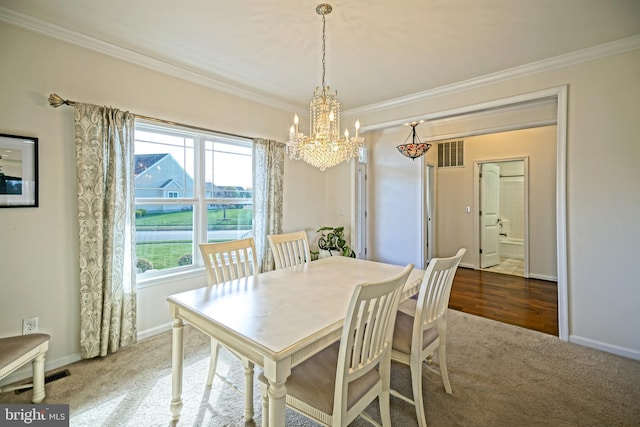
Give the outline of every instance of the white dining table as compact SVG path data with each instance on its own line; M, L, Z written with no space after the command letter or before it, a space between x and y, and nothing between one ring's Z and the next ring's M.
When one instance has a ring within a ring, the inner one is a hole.
M293 367L340 339L342 328L350 299L356 284L380 281L400 273L404 266L338 256L333 256L297 266L277 270L171 295L168 300L173 321L172 334L172 392L171 411L173 420L179 420L182 407L183 345L183 329L185 321L207 334L262 368L269 383L269 427L285 427L286 380ZM418 292L424 271L414 268L406 284L401 298L406 299Z

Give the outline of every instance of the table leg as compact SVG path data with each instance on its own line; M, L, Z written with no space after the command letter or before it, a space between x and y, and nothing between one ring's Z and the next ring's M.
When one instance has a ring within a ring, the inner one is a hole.
M179 419L181 410L183 406L182 397L183 358L184 353L183 344L183 333L184 323L182 319L174 318L172 332L172 397L171 406L172 420L176 421Z
M286 390L285 381L275 382L269 380L269 387L268 391L269 401L269 427L284 427L285 425Z
M254 363L247 360L244 367L245 373L245 400L244 405L245 409L244 413L245 421L249 421L253 420L254 413L253 400L253 389L254 367Z

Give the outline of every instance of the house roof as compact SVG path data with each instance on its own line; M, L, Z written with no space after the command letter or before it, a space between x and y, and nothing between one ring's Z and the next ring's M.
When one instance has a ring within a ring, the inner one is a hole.
M164 153L162 154L139 154L134 156L135 169L134 173L136 177L164 158L170 154Z

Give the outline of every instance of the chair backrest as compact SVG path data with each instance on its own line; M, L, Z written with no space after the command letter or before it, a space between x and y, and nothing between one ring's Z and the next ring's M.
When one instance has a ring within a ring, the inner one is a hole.
M433 326L437 323L445 319L447 311L453 280L459 264L466 250L465 248L461 248L454 256L446 258L432 258L429 262L419 292L416 307L416 316L414 322L413 337L422 336L422 331ZM412 338L412 342L419 342L417 341Z
M255 244L253 238L247 238L233 241L216 243L204 243L199 245L200 250L203 257L207 272L208 284L211 285L226 281L244 277L256 274L257 262Z
M358 285L353 293L347 312L341 338L336 375L336 388L334 398L334 417L337 410L342 413L341 419L345 419L347 400L347 396L349 384L376 368L381 361L387 364L380 366L380 376L389 375L391 347L397 309L401 293L408 278L414 266L410 263L397 275L391 278L380 282ZM368 390L360 390L363 394Z
M276 269L288 267L306 263L311 261L311 257L307 235L305 231L299 231L290 233L271 235L267 235L273 255Z

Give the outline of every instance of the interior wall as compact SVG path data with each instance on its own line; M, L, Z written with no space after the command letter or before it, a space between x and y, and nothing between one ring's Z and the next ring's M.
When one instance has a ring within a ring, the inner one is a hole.
M75 101L114 106L140 114L225 132L285 141L291 113L245 100L159 73L4 23L0 23L0 92L4 99L0 106L0 133L39 137L39 208L0 209L0 336L21 334L21 319L35 316L39 317L39 330L52 335L46 369L64 365L79 359L79 295L74 128L74 112L72 107L51 108L47 101L48 94L55 93ZM284 230L302 229L314 230L316 225L324 222L325 176L308 165L286 159L285 163L284 198ZM145 287L138 290L138 332L144 337L165 328L170 319L166 296L205 284L204 270L197 274L161 285Z
M359 115L362 123L366 126L403 120L565 85L568 86L566 175L567 269L569 336L570 341L640 360L640 336L633 325L640 324L640 315L635 302L640 300L640 289L637 285L637 273L634 268L637 255L636 242L640 240L640 227L636 226L640 200L637 184L640 180L640 169L636 166L640 155L640 144L636 143L640 128L637 113L640 109L640 50L636 49L554 68L520 77L451 92L419 101ZM374 191L402 188L397 197L371 200L370 212L382 209L370 220L372 252L382 258L400 261L412 259L411 250L416 240L409 231L415 230L419 223L411 194L417 194L413 185L419 175L413 169L399 170L400 160L391 156L393 147L404 140L406 129L396 129L395 137L380 141L381 130L366 136L374 145L370 159L377 159L370 167L370 180L392 179L392 183L372 185L372 196L377 197ZM401 252L395 253L382 247L388 244L377 235L406 238L405 245L393 245ZM403 221L399 221L385 205L397 206L401 197L405 197L408 209L402 211ZM387 162L398 172L397 178L383 170ZM596 226L606 219L606 226ZM555 165L547 165L548 170L555 169ZM601 268L607 264L616 268Z
M476 205L477 198L474 192L474 161L529 157L529 234L530 276L550 280L557 280L556 223L556 205L555 201L556 183L554 166L556 161L556 125L464 138L465 160L464 167L436 168L437 186L436 214L437 218L436 245L438 256L448 256L455 253L460 246L468 249L461 264L471 267L478 266L478 253L474 251L477 228L474 223L477 217L473 214L481 208ZM469 214L466 209L468 205L471 209Z

